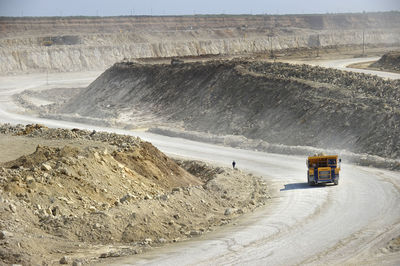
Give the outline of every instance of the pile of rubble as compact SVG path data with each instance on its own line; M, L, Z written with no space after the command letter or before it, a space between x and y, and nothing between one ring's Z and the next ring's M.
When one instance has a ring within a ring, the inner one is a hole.
M393 51L383 55L378 61L370 65L372 66L369 67L377 68L383 70L389 71L400 72L400 51Z
M398 89L400 85L400 80L386 80L377 76L360 73L337 70L337 69L306 65L295 65L284 63L249 63L247 66L251 72L258 73L279 79L289 80L310 81L315 82L314 86L326 86L328 83L331 87L348 91L350 97L359 98L363 96L381 97L389 99L400 100L400 90Z
M21 136L25 135L29 137L40 137L46 139L80 139L92 141L98 141L107 143L115 146L119 148L128 149L139 146L142 141L140 138L132 136L126 135L122 135L114 133L90 131L76 128L69 130L70 129L54 128L48 128L42 125L38 124L32 124L24 125L20 124L15 126L8 124L0 124L0 134L12 134Z
M38 139L43 144L36 147L35 151L10 161L0 163L0 260L7 264L24 264L83 263L104 258L139 253L154 246L180 241L203 234L229 222L236 217L264 204L268 196L266 185L258 178L232 169L217 167L198 162L174 161L163 154L150 144L137 138L108 133L79 130L51 129L38 125L20 126L0 125L0 138L6 138L12 149L15 143ZM59 142L55 147L54 138ZM68 144L73 139L73 145Z

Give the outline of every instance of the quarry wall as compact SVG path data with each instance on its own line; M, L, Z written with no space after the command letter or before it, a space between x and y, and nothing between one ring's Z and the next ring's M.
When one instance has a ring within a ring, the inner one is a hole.
M366 45L393 45L400 44L400 12L388 12L387 13L319 15L255 16L194 16L172 17L156 17L66 18L0 18L0 74L7 74L25 72L100 70L110 66L116 62L125 59L184 56L213 55L230 55L258 53L268 53L272 50L276 51L288 49L350 46L363 44L363 35Z

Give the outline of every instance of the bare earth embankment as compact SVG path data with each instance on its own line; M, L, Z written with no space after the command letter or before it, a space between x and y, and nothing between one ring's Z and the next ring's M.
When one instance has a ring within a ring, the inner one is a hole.
M387 53L382 56L381 59L371 65L370 67L385 71L388 71L400 73L400 51L394 51Z
M267 150L271 148L270 144L280 144L292 146L311 146L326 149L339 149L397 160L399 159L399 102L400 98L399 81L391 81L373 76L303 65L295 65L232 60L234 61L214 61L203 63L187 63L179 65L160 65L125 63L119 63L110 68L88 87L65 103L57 105L55 114L44 110L43 116L74 120L100 121L117 126L146 127L157 125L219 135L233 135L232 142L240 143L247 139L252 140L250 147L261 150ZM399 163L394 161L390 168L397 168Z
M134 137L105 133L76 130L51 129L40 127L13 127L3 124L0 129L0 144L2 148L0 159L0 215L0 259L2 263L30 265L68 263L86 263L101 259L140 253L150 248L199 236L231 221L237 217L264 204L268 196L267 187L257 178L240 171L193 161L174 161L163 154L151 144Z

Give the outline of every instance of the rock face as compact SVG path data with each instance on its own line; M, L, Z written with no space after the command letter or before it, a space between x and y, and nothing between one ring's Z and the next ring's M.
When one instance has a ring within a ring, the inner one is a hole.
M303 65L292 65L280 63L266 63L243 61L216 61L204 63L187 63L179 65L147 65L123 63L117 64L105 72L87 88L64 105L60 112L100 118L116 118L115 114L134 108L162 117L166 123L183 125L185 129L226 135L231 134L244 136L251 139L260 139L273 143L344 149L357 152L379 155L384 157L399 158L400 117L399 112L400 100L399 81L389 81L373 76Z
M335 47L362 44L362 35L364 30L366 44L373 45L387 44L391 45L400 43L400 12L395 12L382 13L352 14L265 16L191 16L179 17L126 17L90 18L0 18L0 73L59 71L74 71L104 69L125 58L143 58L210 55L231 55L247 53L266 53L271 49L278 50L304 48Z

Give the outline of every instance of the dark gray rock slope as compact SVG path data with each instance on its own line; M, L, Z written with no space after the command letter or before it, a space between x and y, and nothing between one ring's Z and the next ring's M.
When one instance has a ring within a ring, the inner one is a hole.
M203 131L218 134L237 134L253 139L262 139L269 142L291 145L306 145L325 148L338 148L360 153L366 153L393 158L400 158L400 81L390 81L372 76L303 65L292 65L280 63L267 63L243 61L215 61L204 63L188 63L176 65L156 65L125 63L116 64L105 72L85 90L65 104L61 109L61 113L77 113L84 116L107 118L116 117L119 110L127 110L133 108L157 115L172 123L182 123L187 130Z

